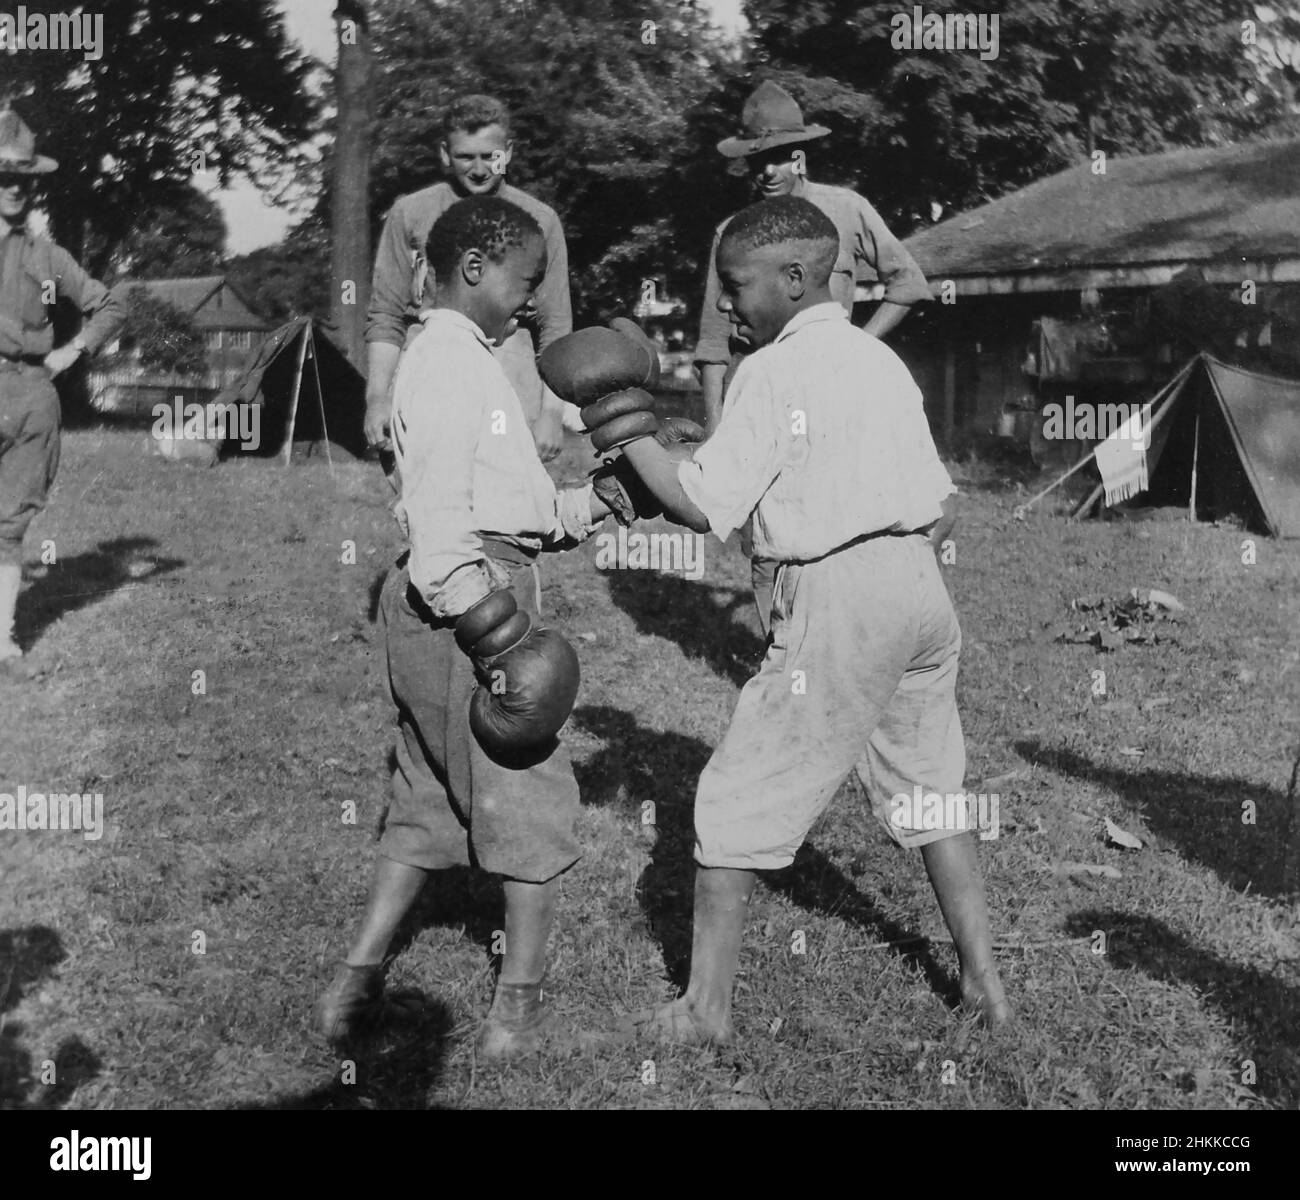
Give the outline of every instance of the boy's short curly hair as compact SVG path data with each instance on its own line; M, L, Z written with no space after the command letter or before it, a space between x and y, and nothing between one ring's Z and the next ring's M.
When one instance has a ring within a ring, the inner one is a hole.
M511 136L510 117L507 109L503 103L494 97L484 94L471 94L459 97L452 102L446 112L443 128L444 141L456 132L474 133L490 125L500 125L504 131L508 141Z
M807 265L814 270L814 283L825 283L829 278L839 252L839 233L830 218L815 205L799 197L782 196L756 202L736 215L726 226L720 244L730 243L744 249L752 249L792 242L812 243L815 247Z
M479 249L495 262L502 261L510 247L523 245L529 237L543 238L542 230L534 218L520 207L497 196L472 196L453 203L434 223L427 238L425 250L426 260L437 281L447 280L452 276L463 254L470 249Z

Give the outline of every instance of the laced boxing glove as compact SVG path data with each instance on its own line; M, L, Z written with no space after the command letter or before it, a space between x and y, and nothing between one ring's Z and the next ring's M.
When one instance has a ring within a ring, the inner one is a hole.
M483 598L458 618L454 632L458 646L472 659L479 684L471 700L469 726L486 753L495 758L508 758L546 746L553 740L571 713L579 689L580 671L576 653L564 637L555 630L535 628L528 614L519 611L512 592L500 589Z
M654 399L649 393L639 388L629 388L606 395L582 409L583 422L592 433L592 444L598 454L608 453L642 437L655 436L659 429L659 422L653 411Z
M655 435L656 441L667 449L676 444L699 444L707 440L707 434L703 427L688 418L674 416L662 420L658 431Z
M560 398L582 407L611 393L634 387L654 387L659 380L659 359L653 344L630 322L625 322L639 333L639 339L616 329L591 327L575 331L551 343L538 357L538 370L544 382Z
M594 494L610 509L619 525L630 525L634 519L650 519L664 514L663 506L651 490L647 487L626 457L620 455L595 472L592 477ZM666 447L670 457L679 462L691 456L691 443L676 441Z

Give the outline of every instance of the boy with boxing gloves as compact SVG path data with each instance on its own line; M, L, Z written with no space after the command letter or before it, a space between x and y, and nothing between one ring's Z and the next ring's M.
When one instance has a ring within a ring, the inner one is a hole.
M975 814L944 806L940 821L910 804L915 788L960 800L966 756L954 693L961 631L926 535L953 487L930 438L919 391L898 357L873 335L853 327L827 285L840 247L835 225L817 207L798 197L777 197L744 210L729 223L718 246L719 309L757 350L740 365L716 431L703 446L662 446L645 403L627 391L586 404L582 412L598 447L622 447L621 473L632 471L672 520L725 539L753 516L753 552L778 563L768 650L758 673L743 687L731 724L700 778L695 807L697 869L691 975L684 997L641 1015L638 1024L670 1039L689 1042L733 1040L732 992L748 905L759 872L788 867L814 822L851 771L857 770L878 819L899 845L919 848L959 958L961 1000L993 1027L1009 1020L1010 1010L993 960L987 911L973 833Z
M556 736L572 708L578 685L578 660L559 633L538 628L540 589L536 560L540 551L569 548L589 536L610 510L594 495L594 485L557 491L541 462L522 406L492 348L508 335L545 275L546 257L542 230L526 211L499 197L481 195L456 202L432 225L425 252L437 282L438 307L421 313L422 328L402 359L395 382L391 431L402 485L396 513L408 538L409 553L388 576L381 597L390 688L397 708L398 732L392 794L367 907L344 963L315 1008L315 1026L332 1040L343 1040L376 1015L382 1002L383 961L393 937L430 871L470 864L504 878L505 946L494 1000L479 1037L479 1054L493 1060L535 1051L556 1028L540 994L559 879L581 856L572 828L579 809L578 789L568 754Z

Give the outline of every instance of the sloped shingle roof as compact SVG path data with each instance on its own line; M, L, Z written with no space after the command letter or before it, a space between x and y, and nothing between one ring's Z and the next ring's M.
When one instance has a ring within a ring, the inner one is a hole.
M929 277L981 276L1099 266L1120 266L1169 262L1300 258L1300 138L1107 160L1105 174L1094 174L1090 163L1071 168L912 236L904 243Z
M249 310L243 299L222 274L188 278L137 280L123 280L114 286L114 292L123 297L132 287L142 286L156 298L193 317L196 327L200 329L242 329L265 330L271 326ZM238 302L238 307L222 309L208 303L225 285Z

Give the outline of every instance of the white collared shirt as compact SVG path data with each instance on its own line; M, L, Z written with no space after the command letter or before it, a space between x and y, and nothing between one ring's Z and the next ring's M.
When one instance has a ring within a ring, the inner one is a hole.
M437 308L420 313L423 328L403 353L394 384L392 432L402 491L394 510L407 535L412 553L408 568L411 580L437 616L456 616L490 589L480 533L494 534L533 548L577 531L571 518L580 508L575 495L564 494L574 512L563 511L560 496L540 459L520 401L493 352L491 342L471 319L456 310Z
M831 301L806 308L790 320L774 342L748 356L736 372L715 434L679 467L679 479L687 495L708 518L714 533L724 540L753 513L753 554L757 559L800 560L816 558L864 534L921 529L941 517L941 501L955 490L938 456L924 412L921 394L902 360L879 339L852 325L840 304Z

